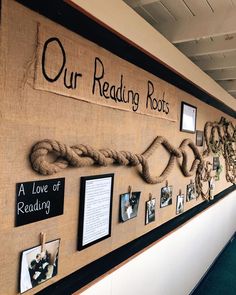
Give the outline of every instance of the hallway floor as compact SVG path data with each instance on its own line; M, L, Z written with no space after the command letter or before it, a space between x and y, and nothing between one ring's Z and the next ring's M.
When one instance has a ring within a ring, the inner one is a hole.
M216 262L210 270L206 276L200 284L192 294L193 295L236 295L236 234L234 237L216 261Z

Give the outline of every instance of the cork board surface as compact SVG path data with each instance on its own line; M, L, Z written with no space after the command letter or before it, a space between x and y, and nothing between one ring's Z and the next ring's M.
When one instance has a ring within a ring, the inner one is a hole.
M84 101L79 99L75 99L57 91L35 89L35 70L38 40L38 24L45 26L53 32L57 32L71 40L79 38L75 34L18 4L13 1L3 1L2 6L1 41L1 64L0 137L0 164L2 168L0 175L0 201L1 223L0 230L1 238L0 257L1 261L0 278L1 282L0 293L6 295L18 294L20 254L23 250L39 245L39 235L42 231L47 233L47 241L61 238L58 275L26 293L33 294L102 256L157 227L176 215L176 197L180 189L185 193L186 187L191 178L184 177L176 164L168 180L169 184L173 186L173 205L160 209L160 190L166 183L153 185L147 184L140 177L136 168L116 166L76 168L66 169L56 175L44 176L38 174L32 170L28 157L33 144L40 140L47 138L55 139L70 146L81 143L88 144L97 149L110 148L121 151L125 150L140 154L147 148L156 136L161 135L166 137L175 147L179 146L183 139L190 138L195 142L195 134L179 132L181 101L185 101L197 107L197 130L202 130L206 121L218 121L223 114L228 120L235 121L214 108L207 105L190 95L176 88L159 79L155 78L164 90L172 87L176 106L176 121L167 120L130 111L126 111ZM111 237L82 251L77 251L80 180L81 176L97 175L114 173L114 183ZM15 227L16 182L36 181L51 178L65 178L64 214L45 220L19 227ZM119 195L126 192L131 184L133 191L141 191L141 197L139 206L138 217L123 223L119 223ZM167 164L169 157L167 152L161 146L151 158L150 169L154 175L159 175ZM156 197L157 209L155 222L145 225L145 203L149 198L149 193ZM231 185L224 180L224 166L220 181L216 182L215 194ZM185 203L185 211L203 201L199 198L190 202ZM190 163L193 159L193 153L189 150ZM224 159L220 158L222 165Z

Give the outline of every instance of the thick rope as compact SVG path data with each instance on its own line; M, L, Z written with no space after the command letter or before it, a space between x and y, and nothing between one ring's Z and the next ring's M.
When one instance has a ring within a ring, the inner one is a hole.
M118 151L107 149L96 150L87 145L82 145L82 144L70 147L55 140L44 140L37 143L33 148L30 157L33 169L43 175L51 175L60 171L70 166L79 167L94 165L106 166L112 164L117 164L125 166L129 165L134 166L141 165L142 169L141 175L146 182L153 184L160 183L167 179L173 169L176 158L183 158L182 164L180 164L181 170L185 176L191 176L195 174L198 164L203 160L195 144L189 139L185 139L181 144L179 148L176 148L169 143L165 137L158 136L143 154L136 154L126 151ZM159 176L152 176L150 172L148 160L149 158L161 145L165 148L170 155L170 157L167 165L163 171ZM195 157L190 169L188 171L188 159L186 151L187 146L192 150ZM58 157L54 162L48 162L47 155L52 153Z
M207 156L211 153L219 155L222 154L224 158L225 162L225 166L226 174L225 176L227 181L232 183L236 183L236 127L232 124L234 123L227 121L223 116L219 122L206 122L204 129L204 135L207 147L202 156Z
M203 199L208 200L209 200L210 196L210 190L209 186L207 186L207 190L205 193L203 190L203 183L205 182L209 182L211 175L212 168L211 166L212 164L208 161L202 161L198 166L195 179L195 181L196 191L199 197L200 195Z
M210 153L223 155L225 160L226 174L226 180L235 184L236 178L236 156L235 151L236 133L236 129L231 122L227 122L223 116L219 122L206 122L204 129L204 135L207 147L202 156L196 145L189 139L184 139L178 149L171 145L167 139L161 136L157 136L150 146L141 154L135 154L128 151L119 151L108 149L97 150L88 145L81 144L70 147L57 141L48 139L39 142L34 145L30 157L32 168L39 173L45 175L51 175L60 171L70 166L75 167L82 167L94 165L106 166L113 164L118 164L124 166L137 166L141 165L141 174L146 183L155 184L165 181L172 171L177 158L179 166L184 176L189 177L195 175L196 192L205 199L210 199L209 188L207 192L203 192L203 183L210 181L211 163L204 160ZM159 176L153 176L150 172L148 158L162 145L169 154L169 160L167 165ZM187 154L187 148L191 149L194 155L194 159L189 169L189 160ZM53 154L57 157L55 161L51 162L48 161L48 154Z

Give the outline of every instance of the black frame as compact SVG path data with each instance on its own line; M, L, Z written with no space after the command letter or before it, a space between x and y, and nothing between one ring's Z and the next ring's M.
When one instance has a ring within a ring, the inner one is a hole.
M182 101L181 104L181 110L180 125L180 131L191 133L195 133L196 131L196 127L197 111L197 107L196 107L192 105ZM194 131L186 129L183 128L183 118L184 110L184 106L187 106L192 108L195 109L195 114L194 127Z
M112 206L113 194L114 178L114 174L112 173L110 174L105 174L99 175L87 176L81 177L80 196L79 220L78 235L78 250L82 250L95 244L111 236L111 232L112 214ZM85 245L83 245L83 238L84 230L83 225L84 217L85 195L86 181L94 179L108 178L111 177L111 182L110 203L110 208L109 221L109 232L108 234L104 236Z

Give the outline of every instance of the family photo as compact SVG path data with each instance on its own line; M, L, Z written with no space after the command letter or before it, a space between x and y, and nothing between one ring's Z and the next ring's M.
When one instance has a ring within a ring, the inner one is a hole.
M184 194L180 194L182 195L178 195L177 198L176 210L176 214L180 214L184 212Z
M191 200L196 198L196 193L195 184L193 183L191 183L187 185L186 194L186 199L187 203L189 201L191 201Z
M171 186L166 186L162 188L161 189L160 207L162 208L172 204L172 195L173 187Z
M23 251L21 259L21 265L20 286L20 292L22 293L36 286L53 277L57 274L58 268L58 257L60 240L56 240L51 242L46 243L44 251L41 250L41 245L30 249L25 251Z
M156 200L157 199L153 198L152 199L146 202L146 210L145 223L146 225L154 221L155 221L155 212Z
M140 196L141 192L133 192L131 193L127 193L120 195L120 218L122 222L124 222L128 220L137 216L139 203Z

